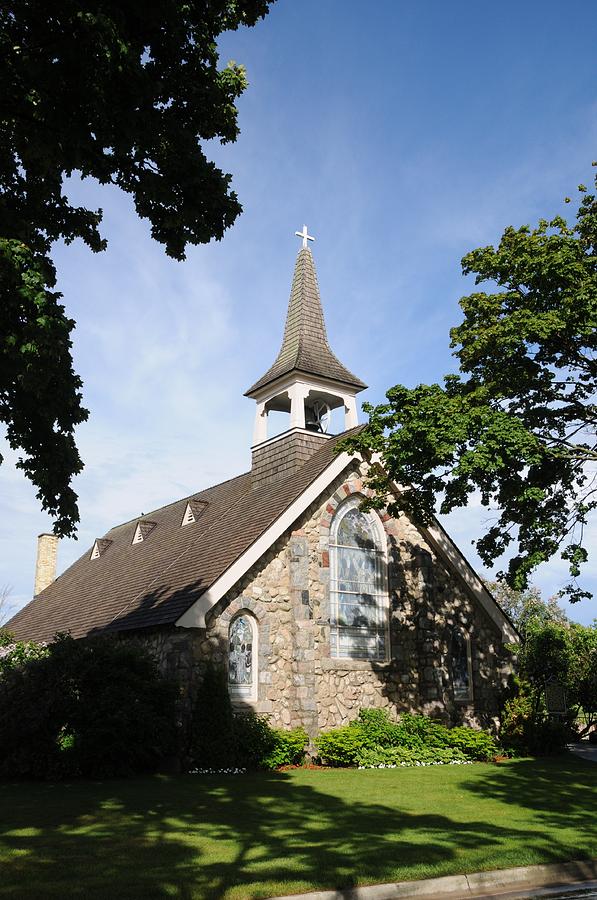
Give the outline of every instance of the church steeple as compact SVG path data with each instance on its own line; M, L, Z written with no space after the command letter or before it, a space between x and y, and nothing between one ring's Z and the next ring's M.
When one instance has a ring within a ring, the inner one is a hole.
M304 240L296 261L282 345L274 363L245 394L257 401L257 412L254 445L267 440L267 413L273 410L290 412L290 428L325 433L331 410L345 406L345 428L353 427L357 422L355 395L367 386L345 367L329 347L313 256L306 242L311 239L305 225L303 231L295 233Z

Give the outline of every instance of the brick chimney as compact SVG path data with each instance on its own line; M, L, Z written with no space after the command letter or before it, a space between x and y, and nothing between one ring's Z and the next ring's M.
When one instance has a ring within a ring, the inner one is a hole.
M56 535L48 533L43 533L38 536L37 555L35 573L34 598L39 594L55 580L56 575L58 539Z

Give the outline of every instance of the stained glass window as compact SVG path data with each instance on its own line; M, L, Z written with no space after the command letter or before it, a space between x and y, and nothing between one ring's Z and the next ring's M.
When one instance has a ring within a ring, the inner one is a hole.
M253 646L254 642L253 625L249 617L241 614L232 621L229 631L229 650L228 659L230 692L232 696L250 698L253 694Z
M385 557L374 516L359 509L360 497L351 497L339 510L332 524L330 551L331 582L330 587L331 611L331 656L338 658L384 659L386 655L388 603L385 574Z
M469 653L470 643L468 638L459 630L454 630L452 634L451 649L451 665L454 700L470 700L472 687L471 682Z

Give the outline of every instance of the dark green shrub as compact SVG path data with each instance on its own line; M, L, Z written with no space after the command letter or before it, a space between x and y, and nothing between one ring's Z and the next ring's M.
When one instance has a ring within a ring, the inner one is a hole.
M227 768L237 765L237 750L234 731L234 719L225 672L210 662L206 667L202 681L198 689L193 708L189 755L194 765L207 768Z
M100 638L77 641L63 634L47 647L46 655L26 659L4 672L0 684L0 775L7 777L27 777L46 778L82 776L102 777L154 770L164 758L175 751L177 734L176 687L162 678L152 657L136 644L108 638Z
M302 727L291 730L274 729L270 726L266 717L250 712L236 716L234 721L236 748L237 746L237 765L255 768L275 769L285 765L299 764L303 760L308 736Z
M276 743L274 732L270 726L266 716L259 715L252 711L248 711L234 717L234 735L236 755L236 764L252 768L262 768L264 759L274 750Z
M569 722L549 718L539 700L537 694L527 682L518 681L515 687L517 693L505 702L501 720L500 737L501 743L509 754L520 756L536 755L540 756L557 754L565 751L567 743L575 737Z
M267 717L250 710L235 714L230 700L225 672L209 664L207 668L194 705L190 754L192 765L199 768L220 769L240 767L262 769L274 769L283 765L296 764L302 761L308 737L302 728L287 731L271 728Z

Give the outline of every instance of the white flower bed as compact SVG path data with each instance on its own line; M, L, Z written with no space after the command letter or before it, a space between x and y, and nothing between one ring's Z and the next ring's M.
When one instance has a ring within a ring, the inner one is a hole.
M236 767L231 767L229 768L196 768L189 770L188 774L195 775L229 775L246 774L246 768Z
M359 765L358 769L395 769L401 767L422 767L431 766L454 765L471 765L474 763L470 760L454 760L447 762L440 761L424 762L402 762L398 764L377 764Z

